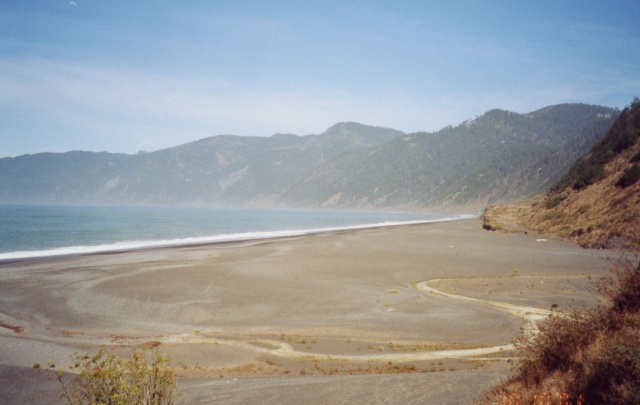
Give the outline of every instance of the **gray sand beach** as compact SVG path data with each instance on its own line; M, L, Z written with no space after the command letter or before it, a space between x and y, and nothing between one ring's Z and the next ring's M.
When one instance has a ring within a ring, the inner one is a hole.
M33 369L34 364L52 363L64 371L72 353L106 345L123 354L148 341L159 341L161 353L170 355L179 375L179 394L185 404L298 403L349 403L456 404L471 401L507 374L512 364L506 360L518 354L510 350L491 350L509 345L527 321L495 306L433 293L419 288L420 283L437 279L429 286L450 294L549 310L555 304L560 312L597 305L598 298L590 281L606 274L614 252L585 250L564 241L528 234L501 234L482 230L479 219L326 233L289 238L19 261L0 265L0 404L60 403L56 383ZM485 350L472 355L471 350Z

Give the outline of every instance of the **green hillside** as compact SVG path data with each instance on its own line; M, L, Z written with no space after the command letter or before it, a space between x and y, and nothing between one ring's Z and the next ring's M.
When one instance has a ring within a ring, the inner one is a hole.
M495 109L475 119L431 133L406 134L400 131L348 122L334 125L322 134L302 136L278 134L268 138L221 135L154 152L131 155L87 152L49 153L0 159L0 203L63 204L175 205L326 207L337 208L445 210L477 212L489 203L520 198L548 187L579 157L604 135L619 112L610 108L580 104L566 104L548 107L525 115Z
M509 227L503 223L511 222L523 227L573 240L582 246L591 248L640 249L640 218L638 214L640 207L640 100L636 98L628 107L624 109L606 135L594 145L592 149L577 161L555 185L545 194L536 198L533 202L524 202L512 205L490 207L485 214L487 225L493 228Z
M493 110L474 120L465 122L455 127L447 127L435 133L416 133L397 138L386 144L343 155L297 180L285 194L287 201L320 206L376 207L391 207L402 206L414 208L431 207L480 209L490 203L515 199L538 192L554 183L578 157L585 153L607 130L617 115L609 108L578 104L565 104L547 108L525 115L499 110Z
M568 403L603 404L640 404L640 266L637 253L640 249L640 100L636 97L621 113L606 135L594 145L590 151L578 160L548 192L527 201L490 207L485 214L484 229L532 229L542 233L570 239L584 247L618 249L631 254L623 254L612 265L613 277L601 279L596 285L606 299L603 304L587 310L551 316L539 324L539 332L533 336L522 335L515 341L523 356L510 377L487 393L479 404L500 404L513 397L522 403L532 403L541 398Z
M0 203L99 204L222 205L272 205L284 186L302 173L306 172L340 154L359 148L377 145L404 134L400 131L352 123L338 123L320 135L299 136L279 134L269 137L244 137L229 135L215 136L175 147L154 152L131 155L84 152L72 152L61 154L48 153L0 159Z

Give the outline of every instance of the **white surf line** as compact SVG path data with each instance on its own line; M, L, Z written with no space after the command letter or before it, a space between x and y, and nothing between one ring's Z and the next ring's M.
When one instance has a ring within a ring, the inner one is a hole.
M286 230L242 232L225 234L224 233L207 236L175 238L171 239L118 241L97 245L82 245L62 247L30 251L17 251L0 253L0 263L12 260L28 260L46 257L75 256L95 254L114 253L162 248L174 248L245 242L266 241L282 238L296 237L335 232L373 229L377 228L424 224L431 224L477 218L477 215L463 214L453 214L444 218L398 221L389 221L342 226Z

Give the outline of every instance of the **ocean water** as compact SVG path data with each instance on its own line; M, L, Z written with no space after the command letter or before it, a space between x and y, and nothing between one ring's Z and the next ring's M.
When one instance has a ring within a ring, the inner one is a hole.
M286 210L207 208L134 207L71 207L49 206L0 206L0 260L127 250L155 247L243 240L301 235L314 232L412 223L444 221L469 217L465 215L449 215L414 213L318 210Z

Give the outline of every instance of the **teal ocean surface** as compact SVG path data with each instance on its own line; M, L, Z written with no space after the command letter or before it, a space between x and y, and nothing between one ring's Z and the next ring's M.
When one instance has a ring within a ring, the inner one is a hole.
M278 210L256 209L144 207L70 207L48 206L0 206L0 260L127 250L166 246L173 246L301 235L316 232L345 229L452 220L469 217L464 215L354 211L314 210Z

